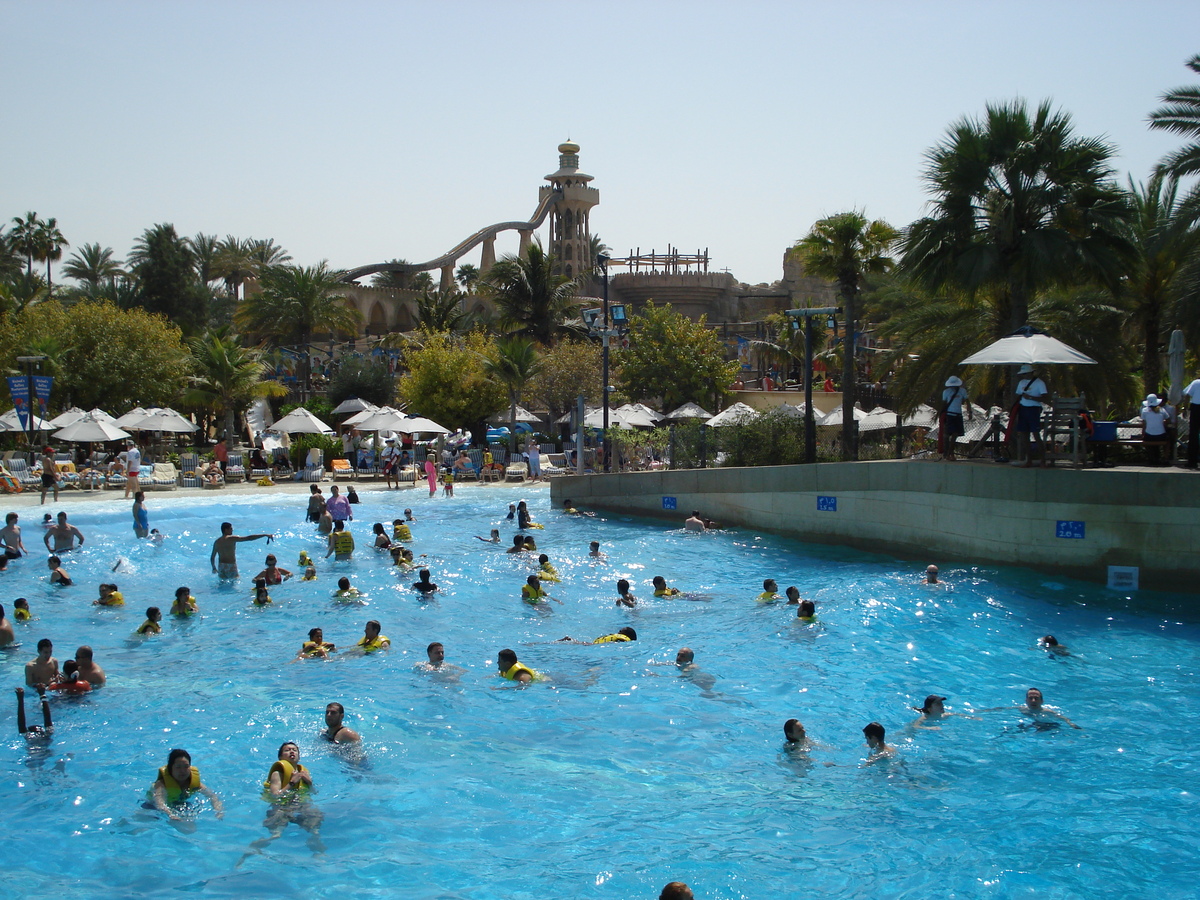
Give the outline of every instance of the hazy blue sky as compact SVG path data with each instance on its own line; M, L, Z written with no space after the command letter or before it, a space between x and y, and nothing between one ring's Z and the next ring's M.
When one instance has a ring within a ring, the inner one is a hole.
M1048 98L1072 114L1080 134L1105 136L1117 146L1116 169L1141 179L1178 139L1146 129L1146 117L1165 89L1199 80L1182 65L1200 49L1200 2L1133 2L596 2L17 2L0 0L0 222L31 210L55 218L73 246L96 241L124 255L145 227L169 221L181 232L273 238L306 265L324 259L345 268L396 257L429 260L485 224L528 217L543 177L557 168L557 144L569 137L581 145L581 164L602 194L591 225L619 256L632 248L709 248L715 266L753 284L779 278L782 253L821 216L855 207L903 227L923 212L922 155L961 116L977 116L987 101Z

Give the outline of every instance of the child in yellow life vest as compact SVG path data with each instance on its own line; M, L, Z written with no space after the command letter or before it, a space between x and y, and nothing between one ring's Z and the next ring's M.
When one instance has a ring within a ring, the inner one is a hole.
M299 761L300 757L298 746L291 741L280 746L277 756L277 760L270 768L264 787L273 798L280 798L290 793L303 793L311 790L313 783L310 773Z
M393 541L411 542L413 540L411 530L409 526L403 519L398 518L393 520Z
M162 617L160 609L153 605L146 610L146 620L137 628L136 633L140 635L157 634L161 633L161 627L159 623Z
M758 603L769 603L777 601L779 597L777 592L778 588L775 580L769 578L764 580L763 585L763 590L756 599Z
M652 582L654 589L653 596L663 598L668 598L680 596L682 592L675 588L667 586L665 579L661 576L654 576Z
M543 680L543 676L536 671L520 663L515 652L507 648L500 651L497 657L497 661L501 677L524 684Z
M541 581L556 582L561 581L554 566L550 562L547 554L539 554L539 567L538 576Z
M151 790L153 806L173 820L181 819L178 809L195 793L199 793L208 798L218 819L223 817L223 806L218 796L202 783L199 770L191 764L190 754L181 749L174 749L170 752L167 765L159 769L157 777Z
M176 590L174 600L170 609L170 613L175 616L189 616L195 614L198 610L196 599L190 594L190 588L182 586Z
M549 599L562 604L559 600L550 596L541 586L540 580L537 575L531 575L527 577L527 582L522 588L522 600L531 605L538 605Z
M14 619L17 621L29 621L33 618L26 598L17 598L13 601L14 611Z
M259 606L269 605L272 601L267 588L265 579L261 578L254 580L255 590L254 605Z

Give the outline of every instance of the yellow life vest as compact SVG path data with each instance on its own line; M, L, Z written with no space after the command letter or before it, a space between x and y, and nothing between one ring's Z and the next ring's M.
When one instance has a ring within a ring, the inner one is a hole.
M757 602L763 603L776 601L780 598L777 593L764 591L756 598Z
M195 605L196 601L194 597L189 595L186 601L182 604L177 598L173 603L170 611L172 615L188 616L194 614L197 610Z
M540 567L538 574L540 580L544 581L561 582L556 570L551 564L547 563Z
M346 556L352 554L354 547L354 540L352 535L348 532L344 531L334 533L333 537L335 554L338 556Z
M155 622L149 619L148 619L137 629L136 633L143 635L150 633L161 633L161 627Z
M629 642L631 639L626 635L617 633L604 636L598 638L593 641L593 644L600 644L614 642Z
M522 598L526 603L535 604L542 598L548 596L546 592L540 588L535 588L528 584L522 586Z
M306 567L313 564L311 559L306 551L302 551L299 556L297 565L301 567Z
M573 507L567 507L563 509L565 514L577 514L578 510Z
M185 798L184 789L174 778L169 771L168 767L164 766L158 769L158 780L164 784L166 791L166 798L168 803L175 803ZM201 783L201 778L197 767L191 766L190 771L190 780L185 792L189 794L199 790Z
M656 590L653 595L656 597L671 597L678 596L681 592L677 588L667 587L660 590Z
M123 594L119 591L112 591L107 597L105 601L102 605L111 606L120 606L124 605Z
M518 675L522 673L529 673L533 682L542 679L539 673L525 666L518 661L510 668L502 673L502 677L509 680L516 680Z
M289 789L290 780L296 771L307 773L308 771L303 765L298 763L294 766L286 760L277 760L270 768L267 779L263 782L268 796L274 797L270 792L270 775L276 772L280 773L280 786L285 790ZM308 791L308 785L303 782L294 789L301 791Z
M357 642L357 646L363 649L364 652L369 653L382 649L385 643L390 643L390 641L385 635L379 634L374 639L368 640L365 636Z
M301 579L301 581L313 581L317 580L317 575L309 575L305 574Z
M18 621L29 621L32 617L30 611L24 609L16 608L14 610L14 618Z
M328 642L322 642L318 643L313 641L305 641L302 646L302 652L306 655L310 656L321 650L328 652L335 650L335 645Z
M393 539L399 541L411 541L412 537L411 530L407 524L402 522L393 526Z

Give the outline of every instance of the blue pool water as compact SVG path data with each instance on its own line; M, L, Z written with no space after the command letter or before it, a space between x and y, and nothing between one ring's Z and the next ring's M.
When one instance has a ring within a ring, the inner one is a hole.
M948 590L917 584L917 565L742 531L691 535L657 522L563 516L542 492L529 494L539 541L564 578L549 590L564 603L540 612L518 601L531 562L503 553L515 530L502 517L520 489L478 487L453 499L364 491L352 525L360 547L351 563L323 562L324 546L304 519L304 495L202 498L150 497L151 524L170 536L160 548L133 539L128 503L113 501L68 507L88 545L64 560L78 586L51 589L40 553L0 574L3 603L27 595L37 618L16 628L23 647L0 654L5 684L2 831L8 897L68 889L76 897L255 896L454 898L651 898L671 879L689 881L699 898L834 897L1194 897L1192 861L1200 838L1194 741L1200 730L1200 628L1161 595L1128 600L1097 587L1014 570L943 567ZM109 676L109 686L79 700L54 700L56 732L49 757L31 754L12 723L12 689L40 636L52 637L60 662L86 641ZM267 836L261 786L279 743L295 739L315 779L326 853L315 855L298 826L247 857L246 850ZM139 806L156 770L176 746L186 748L227 811L176 825ZM423 603L369 543L370 524L397 516L405 504L415 509L414 550L426 557L442 593ZM394 646L387 656L292 662L310 626L341 647L353 645L368 618L380 619ZM320 581L272 588L273 607L251 608L249 581L270 549L292 570L302 548L318 559ZM279 540L240 545L241 582L220 584L208 568L211 544L224 518L241 534L273 530ZM131 637L149 604L166 608L179 584L190 585L203 614L148 639ZM329 700L345 703L348 724L363 733L365 760L341 757L317 737ZM765 576L818 601L819 627L795 625L794 608L754 603ZM1035 728L1014 709L1033 685L1082 728ZM953 711L1005 709L950 719L935 730L909 728L926 693L945 694ZM496 677L495 653L506 646L551 680L522 689ZM864 768L863 724L884 723L897 758ZM416 670L433 639L465 673L449 680ZM589 640L628 624L637 629L635 645L543 645L567 634ZM821 746L804 755L785 751L780 725L798 717ZM343 573L370 596L365 607L336 606L329 596ZM706 600L652 600L649 582L655 573ZM115 580L127 599L123 610L93 607L97 583ZM613 604L616 579L629 577L642 604L630 611ZM1073 655L1054 659L1035 647L1042 634L1055 633ZM692 646L701 674L681 678L673 655ZM22 510L27 547L40 546L39 517ZM607 561L588 559L588 541L601 540ZM500 530L499 548L473 539Z

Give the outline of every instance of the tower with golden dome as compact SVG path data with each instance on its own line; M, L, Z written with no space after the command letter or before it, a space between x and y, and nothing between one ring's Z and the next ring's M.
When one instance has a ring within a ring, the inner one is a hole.
M559 145L560 160L558 171L544 177L550 183L539 188L539 200L544 202L551 193L557 194L557 201L550 210L548 251L557 260L556 271L571 278L585 276L591 272L595 261L591 259L590 209L599 203L599 191L588 185L594 178L579 170L579 145L569 140Z

